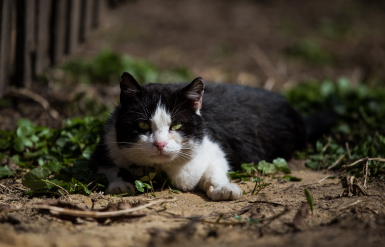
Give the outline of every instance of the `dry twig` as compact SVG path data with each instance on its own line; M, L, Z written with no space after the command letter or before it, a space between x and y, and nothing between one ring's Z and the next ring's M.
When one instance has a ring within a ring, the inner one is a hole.
M345 157L345 154L342 154L332 165L328 167L328 170L332 169L334 167L339 164L341 160Z

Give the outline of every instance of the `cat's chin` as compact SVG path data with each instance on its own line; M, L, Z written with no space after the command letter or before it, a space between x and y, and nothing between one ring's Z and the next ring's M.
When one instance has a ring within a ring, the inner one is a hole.
M160 163L170 161L173 159L173 156L168 154L157 154L152 156L151 155L152 160L156 163Z

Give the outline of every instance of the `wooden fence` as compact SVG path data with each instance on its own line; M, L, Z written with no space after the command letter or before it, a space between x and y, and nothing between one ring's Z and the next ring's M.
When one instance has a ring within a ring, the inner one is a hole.
M98 27L100 20L101 10L105 5L104 0L0 0L0 97L5 93L5 87L11 82L11 75L13 75L12 80L15 85L21 87L30 87L34 78L38 75L45 69L61 61L63 57L69 55L75 51L78 45L86 40L89 36L92 29Z

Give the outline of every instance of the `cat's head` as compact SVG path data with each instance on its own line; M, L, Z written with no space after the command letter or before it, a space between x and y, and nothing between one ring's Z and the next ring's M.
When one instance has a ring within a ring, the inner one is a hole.
M202 105L202 98L204 91L204 82L201 77L197 78L187 85L148 84L140 86L130 73L124 72L121 77L122 80L120 84L121 91L120 100L120 109L116 117L115 127L118 146L123 154L131 161L139 165L164 164L175 163L172 161L188 161L202 142L204 135L204 127L200 112Z

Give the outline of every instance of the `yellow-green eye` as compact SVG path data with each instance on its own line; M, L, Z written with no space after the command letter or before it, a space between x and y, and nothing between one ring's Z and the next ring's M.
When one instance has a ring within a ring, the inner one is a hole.
M179 123L176 123L171 126L171 130L176 130L182 127L182 124L178 122Z
M148 124L144 122L139 122L138 125L141 129L146 130L148 130L150 128L149 124Z

